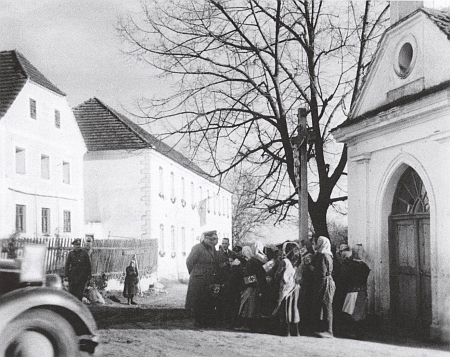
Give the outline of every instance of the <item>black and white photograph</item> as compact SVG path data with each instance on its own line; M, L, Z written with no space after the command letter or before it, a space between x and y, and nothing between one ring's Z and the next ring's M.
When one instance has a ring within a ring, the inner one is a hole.
M450 0L419 1L391 0L0 0L0 357L230 357L281 356L450 357L450 59Z

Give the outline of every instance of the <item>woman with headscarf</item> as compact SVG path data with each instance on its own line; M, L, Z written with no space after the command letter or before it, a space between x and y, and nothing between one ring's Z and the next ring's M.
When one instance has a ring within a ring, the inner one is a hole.
M276 275L280 277L278 303L272 315L278 315L280 324L280 335L285 336L298 336L299 332L298 325L300 318L298 307L298 303L300 286L297 275L297 271L300 255L300 249L298 244L294 242L285 242L282 249L283 255L277 271Z
M320 337L333 337L333 309L332 304L335 291L335 284L332 276L333 268L333 256L331 250L331 244L329 238L320 235L315 241L315 253L313 261L314 287L315 292L314 305L314 325L316 334Z
M193 247L186 261L189 276L190 274L185 307L194 313L195 323L198 327L204 327L210 324L214 323L214 305L213 292L211 288L214 284L214 277L218 267L218 256L215 247L217 240L217 235L216 231L210 231L202 233L203 240L198 244Z
M266 282L265 277L265 272L260 261L255 258L252 249L246 245L242 250L242 255L245 260L244 273L244 289L241 295L241 300L238 314L242 321L243 328L253 330L257 327L257 320L260 316L260 294Z

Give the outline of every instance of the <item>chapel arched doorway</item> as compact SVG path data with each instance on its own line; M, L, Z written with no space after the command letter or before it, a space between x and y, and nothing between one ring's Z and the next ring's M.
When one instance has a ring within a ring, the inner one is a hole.
M428 195L423 183L416 171L410 167L405 170L398 182L393 201L391 214L389 218L390 224L389 242L390 260L391 312L400 323L406 323L411 326L427 328L431 323L431 275L430 252L430 216Z

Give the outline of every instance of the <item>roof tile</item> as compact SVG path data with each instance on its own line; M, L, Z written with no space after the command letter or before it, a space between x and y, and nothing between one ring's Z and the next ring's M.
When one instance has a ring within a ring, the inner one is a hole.
M0 51L0 119L4 116L25 84L28 79L60 95L66 95L55 86L35 67L18 51L13 50L11 51Z

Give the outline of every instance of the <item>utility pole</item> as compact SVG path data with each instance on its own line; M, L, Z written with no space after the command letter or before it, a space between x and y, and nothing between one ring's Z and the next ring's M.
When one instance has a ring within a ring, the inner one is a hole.
M306 108L299 108L298 113L298 136L292 137L291 142L294 150L294 161L296 181L296 187L298 196L299 216L299 244L308 239L308 194L307 171L307 146L308 138L307 119L306 121L307 113Z

